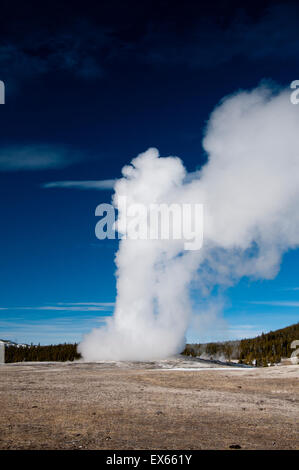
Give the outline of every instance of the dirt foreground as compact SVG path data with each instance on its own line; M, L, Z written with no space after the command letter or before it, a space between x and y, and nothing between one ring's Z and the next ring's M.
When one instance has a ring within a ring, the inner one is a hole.
M228 449L232 445L239 445L243 449L299 449L298 423L299 419L298 394L299 365L252 369L221 368L200 363L192 363L193 370L185 370L186 362L174 363L142 363L29 363L7 364L0 366L0 449L205 449ZM182 370L170 369L178 365Z

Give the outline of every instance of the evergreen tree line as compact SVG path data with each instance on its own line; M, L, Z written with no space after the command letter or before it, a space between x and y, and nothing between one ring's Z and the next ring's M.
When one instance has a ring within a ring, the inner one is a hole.
M282 358L290 358L293 351L290 344L295 340L299 340L299 323L288 327L267 333L251 339L245 339L238 341L232 341L212 343L202 344L187 344L182 354L190 356L202 356L206 358L216 359L224 356L227 360L238 359L239 363L246 364L253 364L254 362L258 366L266 366L269 364L279 363Z
M21 346L10 345L5 347L5 362L9 363L27 361L73 361L82 357L77 351L77 344L66 344L50 345L43 346L39 345Z
M252 339L245 339L240 342L240 350L239 363L251 364L256 359L258 366L266 366L269 364L279 363L282 358L290 358L294 349L291 348L291 343L295 340L299 340L299 323L297 323L288 327L265 334Z
M204 344L187 344L182 354L195 357L203 355L204 357L214 359L224 357L228 360L237 359L239 363L248 364L252 364L255 360L257 366L266 366L269 364L279 363L282 358L289 358L294 350L290 348L292 341L299 340L299 323L298 323L285 328L267 333L251 339L244 339L240 341L215 342ZM5 347L5 362L9 363L27 361L73 361L81 358L81 356L77 351L77 344L66 344L51 345L43 346L39 345L21 346L10 345Z

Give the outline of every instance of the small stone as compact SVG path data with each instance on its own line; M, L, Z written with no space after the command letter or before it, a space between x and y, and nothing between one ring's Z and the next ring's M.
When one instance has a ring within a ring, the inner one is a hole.
M228 447L231 449L241 449L241 446L237 444L233 444Z

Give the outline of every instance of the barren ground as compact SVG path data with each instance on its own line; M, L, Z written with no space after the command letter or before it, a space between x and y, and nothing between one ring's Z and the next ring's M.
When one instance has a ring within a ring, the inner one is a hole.
M219 449L228 449L231 444L238 444L243 449L299 449L298 423L299 419L298 394L299 366L281 366L268 368L248 369L225 368L196 361L177 359L158 363L29 363L7 364L0 366L0 449ZM193 371L163 369L172 367L195 367Z

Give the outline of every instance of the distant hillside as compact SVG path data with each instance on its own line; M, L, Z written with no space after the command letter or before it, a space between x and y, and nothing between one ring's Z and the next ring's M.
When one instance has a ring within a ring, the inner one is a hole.
M299 323L287 327L267 333L252 339L245 339L240 342L240 354L239 359L241 363L252 363L253 360L256 360L258 366L276 363L280 362L282 358L289 358L294 350L290 348L292 341L299 340Z
M237 360L241 363L246 364L251 364L255 363L258 366L267 366L267 365L281 362L281 358L289 358L294 350L290 348L292 341L299 340L299 323L274 331L249 339L242 340L202 344L187 344L183 353L184 355L199 356L208 359L212 359Z

